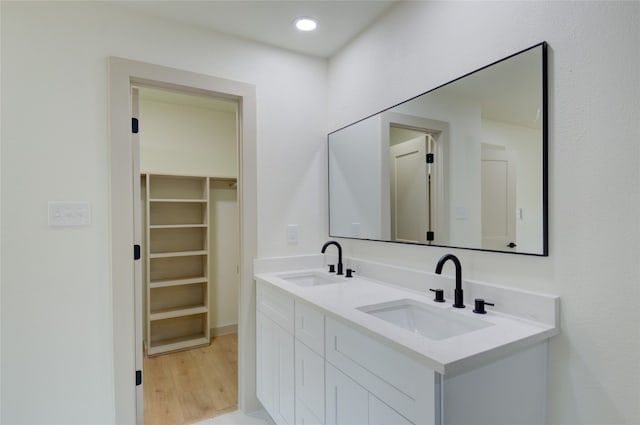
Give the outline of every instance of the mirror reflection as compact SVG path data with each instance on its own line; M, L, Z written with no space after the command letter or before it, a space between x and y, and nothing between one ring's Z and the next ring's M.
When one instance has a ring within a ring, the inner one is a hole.
M329 178L330 236L541 255L547 255L546 166L546 44L541 43L405 102L329 134Z

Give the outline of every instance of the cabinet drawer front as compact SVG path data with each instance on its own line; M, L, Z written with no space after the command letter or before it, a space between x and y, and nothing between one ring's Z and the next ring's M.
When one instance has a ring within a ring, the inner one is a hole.
M368 336L361 333L327 316L325 320L326 332L326 359L387 404L414 423L434 423L439 416L439 378L434 371L405 355Z
M374 396L369 393L369 425L415 425L408 420Z
M295 305L295 336L322 357L324 357L324 314L314 309L307 304L296 300Z
M324 384L325 378L324 359L314 352L304 344L297 340L295 342L295 379L296 383L295 390L297 407L302 404L317 418L324 423Z
M366 389L361 386L339 370L327 363L326 368L326 425L367 425L369 422L368 399L369 395Z
M299 399L296 398L295 419L295 425L324 425L324 421L319 419L306 407L304 403L301 403ZM324 417L324 413L322 416ZM323 397L324 400L324 394Z
M256 303L257 309L284 329L292 334L294 333L294 317L293 313L294 309L294 302L292 297L284 292L257 279L256 284Z

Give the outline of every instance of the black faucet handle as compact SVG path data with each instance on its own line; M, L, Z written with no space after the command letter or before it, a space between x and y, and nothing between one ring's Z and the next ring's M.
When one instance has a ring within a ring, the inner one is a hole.
M435 293L435 297L433 301L438 302L445 302L444 295L444 290L442 289L430 289L428 290Z
M348 268L346 269L346 273L345 277L347 278L351 278L353 277L352 273L355 273L355 270Z
M475 300L475 307L473 311L474 313L479 314L486 314L485 306L487 305L490 306L494 306L495 304L487 302L483 299L477 298Z
M329 272L331 273L335 273L335 266L336 265L332 264L327 265L329 266Z

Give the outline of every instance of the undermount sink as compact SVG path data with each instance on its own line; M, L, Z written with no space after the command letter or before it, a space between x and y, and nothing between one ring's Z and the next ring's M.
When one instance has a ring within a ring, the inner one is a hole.
M409 299L402 299L394 301L358 307L359 310L399 327L433 340L442 340L492 326L492 323L479 319L463 316L458 312L434 307Z
M295 272L278 275L278 277L282 279L300 286L306 287L323 285L342 282L344 280L338 276L316 271L309 272Z

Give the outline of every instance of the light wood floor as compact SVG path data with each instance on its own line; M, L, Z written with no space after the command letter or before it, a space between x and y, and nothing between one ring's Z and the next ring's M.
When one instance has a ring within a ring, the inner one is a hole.
M207 347L172 353L144 359L144 425L182 425L196 422L235 410L237 405L237 333L213 338L211 344Z

